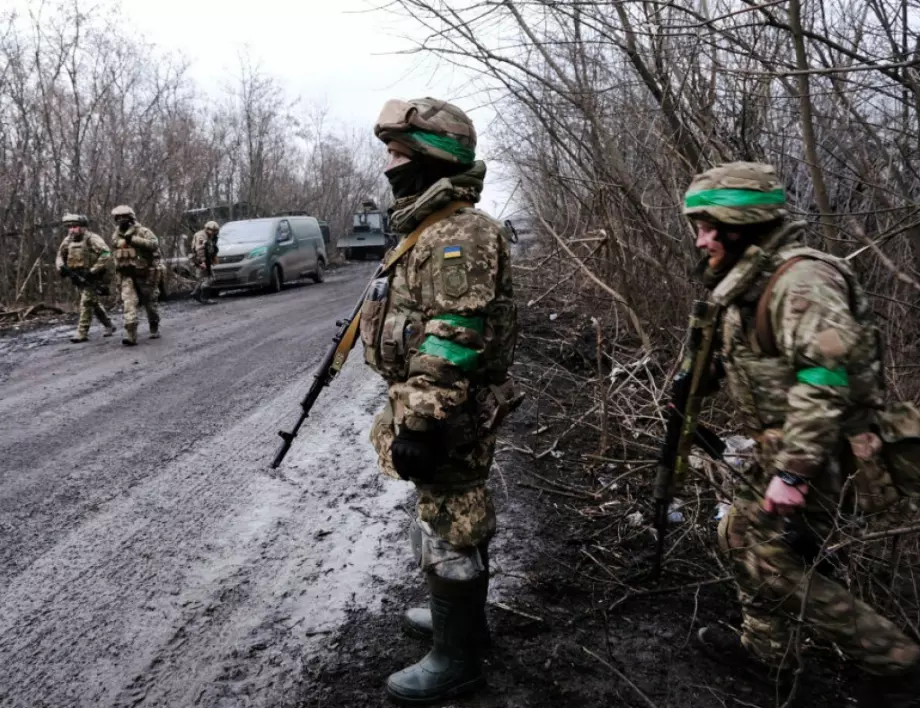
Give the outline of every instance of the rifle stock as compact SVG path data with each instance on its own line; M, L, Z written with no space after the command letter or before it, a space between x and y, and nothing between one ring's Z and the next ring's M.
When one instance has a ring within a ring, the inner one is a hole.
M282 439L270 467L276 468L281 464L322 390L329 385L345 364L347 358L357 339L361 311L370 286L385 270L383 264L377 268L373 277L364 290L349 317L336 323L338 329L333 338L333 344L324 356L314 375L312 384L300 404L301 412L298 419L290 431L281 430L278 434Z
M652 574L657 579L660 575L668 522L668 508L689 467L689 452L695 442L712 454L722 455L724 444L713 432L699 425L698 416L713 356L715 327L718 316L718 306L705 301L694 301L684 358L671 386L665 435L657 463L654 489L655 511L654 525L657 533L656 550Z

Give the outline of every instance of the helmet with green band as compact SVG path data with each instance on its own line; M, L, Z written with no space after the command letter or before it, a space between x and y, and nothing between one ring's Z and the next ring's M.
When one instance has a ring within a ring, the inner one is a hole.
M477 142L476 132L471 120L462 110L450 103L427 97L405 101L393 99L386 102L374 127L375 135L385 143L396 141L414 153L457 164L470 165L475 161L475 150Z
M786 195L773 167L764 163L742 162L731 162L712 168L696 176L687 191L684 200L683 213L691 219L706 219L725 224L741 225L763 223L773 221L786 215Z

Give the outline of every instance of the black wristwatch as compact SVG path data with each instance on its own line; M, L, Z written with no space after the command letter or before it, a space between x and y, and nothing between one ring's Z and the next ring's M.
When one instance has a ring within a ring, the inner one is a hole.
M786 485L795 487L808 484L808 480L785 470L780 470L774 474L778 478Z

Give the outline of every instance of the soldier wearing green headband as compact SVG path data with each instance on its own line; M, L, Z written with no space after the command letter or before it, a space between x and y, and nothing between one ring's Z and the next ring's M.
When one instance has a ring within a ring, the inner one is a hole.
M785 192L772 166L757 163L738 162L717 166L695 177L685 195L684 212L694 223L697 247L706 251L704 281L722 312L719 359L730 394L757 446L753 461L743 473L746 483L736 483L733 505L719 526L720 545L732 563L744 617L740 634L708 626L697 635L701 646L709 655L738 667L768 669L764 674L782 678L795 656L794 629L805 602L804 621L815 634L834 643L866 673L859 706L909 706L920 688L920 648L895 625L823 572L809 573L808 548L818 549L831 531L845 479L851 472L862 508L876 510L892 503L897 494L879 456L881 422L885 412L879 340L866 294L847 262L803 245L806 223L788 220Z
M479 201L487 168L475 158L476 134L472 121L460 108L441 100L422 98L409 101L391 100L384 105L374 129L377 137L386 145L389 158L384 171L396 200L390 211L390 226L410 248L369 290L360 321L366 361L388 383L387 405L374 421L371 437L384 474L413 482L418 492L416 517L411 530L412 546L431 595L428 608L410 608L403 620L408 633L431 640L432 650L417 663L388 677L387 692L396 700L417 705L472 691L483 683L480 655L489 638L485 609L489 578L489 543L496 530L495 511L487 485L498 427L514 405L515 397L509 373L516 341L516 311L513 299L509 239L503 226L474 206Z

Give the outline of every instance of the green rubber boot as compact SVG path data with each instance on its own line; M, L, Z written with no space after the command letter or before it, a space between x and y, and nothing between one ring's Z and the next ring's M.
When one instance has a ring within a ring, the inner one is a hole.
M430 606L432 625L433 648L420 662L389 676L386 688L388 695L398 703L406 705L424 705L473 692L485 683L481 667L477 626L483 613L482 603L485 596L484 588L487 584L487 575L481 574L472 580L459 581L443 579L430 572L427 577L430 594Z
M403 630L410 636L422 639L430 639L433 633L432 624L432 617L430 608L422 607L413 607L406 610L403 615ZM488 544L482 544L478 548L485 571L485 581L482 585L481 612L476 621L477 635L477 643L481 649L487 649L491 647L491 636L487 621L485 610L489 579L489 563Z

